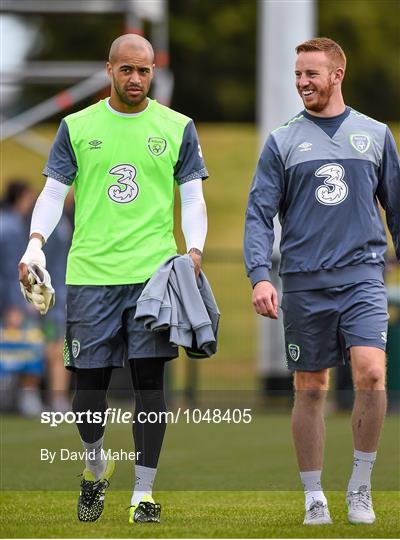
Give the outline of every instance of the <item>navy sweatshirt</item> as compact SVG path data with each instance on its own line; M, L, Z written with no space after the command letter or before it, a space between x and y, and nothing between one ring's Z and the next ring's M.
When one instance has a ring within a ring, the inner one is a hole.
M250 192L246 214L244 248L246 269L253 286L259 281L270 280L271 258L274 237L273 218L279 211L279 219L282 226L280 274L285 292L332 287L372 279L383 280L384 255L386 250L386 237L378 206L378 199L385 211L388 227L392 236L398 261L400 258L400 166L395 142L388 126L347 107L341 115L329 118L315 117L304 111L270 134L261 153Z

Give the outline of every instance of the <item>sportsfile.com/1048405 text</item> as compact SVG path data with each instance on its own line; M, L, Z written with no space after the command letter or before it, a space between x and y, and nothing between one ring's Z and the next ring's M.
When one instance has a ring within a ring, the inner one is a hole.
M225 409L213 408L202 409L198 408L190 409L189 408L183 409L180 407L174 411L148 412L140 411L136 417L132 411L124 411L120 408L109 408L104 412L90 410L77 412L69 411L64 413L56 411L44 411L41 415L41 423L50 425L50 427L57 427L63 423L70 424L87 422L104 426L108 423L112 424L145 423L155 424L160 423L175 424L181 421L188 424L192 423L196 424L203 423L214 424L225 423L241 424L239 423L249 424L252 420L252 410L249 408L229 408Z

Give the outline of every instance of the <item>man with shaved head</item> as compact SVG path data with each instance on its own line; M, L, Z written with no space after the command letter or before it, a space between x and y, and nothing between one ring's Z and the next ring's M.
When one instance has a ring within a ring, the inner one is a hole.
M112 82L112 92L110 101L111 107L115 101L122 105L123 111L129 113L142 111L147 105L146 98L154 72L154 52L150 42L141 36L134 34L127 34L119 37L112 43L109 55L109 61L107 64L107 70ZM138 74L142 75L141 84L137 81L132 80L130 73L130 69L126 62L135 62L135 59L145 63L138 68ZM125 77L129 75L128 79ZM129 80L128 84L125 83Z
M111 45L109 53L109 61L112 65L117 59L119 54L121 46L125 45L133 49L139 50L143 52L147 50L151 56L151 62L155 61L154 60L154 53L153 48L150 42L145 38L139 35L135 34L124 34L115 39Z
M136 476L129 515L129 523L160 521L160 506L152 499L152 489L165 430L165 419L154 424L138 421L152 411L162 418L166 408L164 393L164 364L179 354L177 348L171 345L168 331L152 332L135 319L137 301L146 283L160 265L178 252L172 230L175 184L179 185L183 233L196 276L200 273L202 255L207 229L207 217L201 182L208 177L193 120L148 98L148 94L155 69L153 48L147 40L136 34L126 34L117 38L111 45L107 70L111 83L111 97L63 118L44 171L47 180L33 213L29 243L19 267L24 294L43 315L54 301L51 285L30 284L28 266L34 264L45 270L45 260L42 247L58 223L66 194L73 184L75 192L75 231L67 265L67 324L64 354L65 367L76 373L76 389L72 409L84 419L77 427L87 456L78 503L78 518L82 521L96 521L103 511L104 495L114 469L114 461L103 451L104 423L91 423L87 411L96 412L106 419L108 388L113 368L123 367L125 357L129 362L135 395L135 413L133 431L136 453Z

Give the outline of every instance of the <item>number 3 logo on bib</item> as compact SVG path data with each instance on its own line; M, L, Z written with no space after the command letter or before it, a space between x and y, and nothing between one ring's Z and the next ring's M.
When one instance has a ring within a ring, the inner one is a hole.
M343 167L336 163L332 163L321 166L315 173L315 176L321 178L325 178L324 183L318 187L315 192L316 199L322 204L327 205L336 205L341 203L347 198L348 192L348 187L344 180L345 172Z
M131 202L138 196L139 188L137 184L134 180L136 176L137 172L135 167L129 164L121 164L115 166L109 170L109 174L119 176L116 184L111 185L108 189L108 195L114 202L123 204Z

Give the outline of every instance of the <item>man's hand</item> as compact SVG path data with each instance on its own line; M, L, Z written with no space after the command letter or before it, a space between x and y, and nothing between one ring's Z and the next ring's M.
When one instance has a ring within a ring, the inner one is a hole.
M45 268L46 262L45 256L42 250L42 238L38 235L34 235L29 242L26 250L18 266L21 291L26 301L30 303L43 315L54 306L55 300L55 292L51 284L50 276Z
M259 281L255 286L253 290L252 302L257 313L263 316L268 317L272 319L278 319L278 298L277 291L269 281Z
M29 278L28 267L29 264L36 264L43 268L47 267L46 266L46 261L44 253L42 250L42 246L43 242L42 237L35 233L29 241L27 248L18 266L19 274L19 280L24 287L30 291L32 283L29 282Z
M194 264L194 268L196 279L198 278L201 270L202 254L202 253L199 249L195 248L191 248L188 252Z
M55 304L55 292L51 284L50 276L46 269L36 264L28 264L28 277L29 287L25 287L21 281L21 291L25 299L35 307L39 311L41 315L45 315Z

